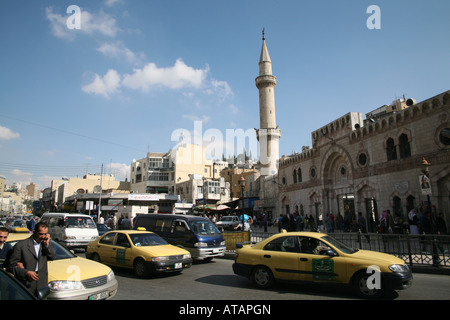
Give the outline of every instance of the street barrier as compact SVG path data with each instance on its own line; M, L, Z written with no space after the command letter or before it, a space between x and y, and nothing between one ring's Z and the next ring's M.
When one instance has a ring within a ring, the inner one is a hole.
M235 250L236 248L236 244L239 243L246 242L250 241L250 231L238 231L234 232L224 232L222 233L224 237L226 246L226 250L231 251Z

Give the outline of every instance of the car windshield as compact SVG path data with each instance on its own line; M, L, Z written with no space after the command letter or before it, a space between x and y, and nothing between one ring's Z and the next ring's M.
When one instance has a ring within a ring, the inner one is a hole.
M223 221L232 221L232 217L224 217L220 220Z
M96 228L96 227L93 221L90 217L67 217L65 220L65 226L69 228Z
M338 240L332 237L328 236L325 236L320 239L322 239L330 244L339 250L344 253L351 254L357 252L358 250L350 247Z
M190 221L189 224L191 228L194 232L195 234L204 235L209 235L220 234L220 232L214 224L208 220L193 220L195 221Z
M155 234L129 234L131 240L135 246L150 246L167 245L168 243L163 239L157 235Z
M66 259L75 258L76 256L64 247L58 243L52 240L50 240L51 242L51 244L55 250L56 254L56 256L55 260L59 260Z

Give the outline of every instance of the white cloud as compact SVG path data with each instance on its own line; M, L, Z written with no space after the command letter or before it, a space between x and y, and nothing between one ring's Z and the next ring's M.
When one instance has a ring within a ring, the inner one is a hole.
M110 37L115 37L120 30L116 23L116 20L108 14L102 12L98 14L93 14L82 8L81 7L80 29L69 29L67 26L67 21L72 15L64 12L64 15L53 12L53 7L46 7L46 17L50 22L52 32L56 37L68 40L73 40L76 34L80 33L89 35L96 34L101 34Z
M206 123L209 122L210 118L209 116L205 115L203 115L200 117L196 115L187 114L183 114L182 117L191 121L202 121L202 123Z
M123 3L123 1L121 0L105 0L105 4L106 6L111 7L118 3Z
M127 178L129 182L130 172L130 168L131 166L126 164L120 163L111 163L107 165L106 164L106 169L110 171L117 179L123 181Z
M142 53L136 54L128 48L120 41L117 41L113 43L104 43L96 50L106 55L104 56L111 57L117 59L124 59L133 64L139 64L146 56Z
M172 89L178 89L188 87L201 88L209 70L209 67L202 69L195 69L185 64L181 59L177 59L174 66L166 68L159 68L153 63L149 63L141 69L134 69L134 73L130 75L128 74L124 75L123 84L125 86L134 89L140 89L147 92L152 87L163 86Z
M6 127L0 126L0 140L9 140L17 138L19 138L21 134L13 132L12 130Z
M234 94L231 88L226 81L219 81L214 79L210 81L210 86L211 86L207 91L208 94L216 94L219 98L224 99L231 97L233 97Z
M89 84L82 87L82 90L88 93L98 94L102 95L107 98L109 98L109 95L117 92L120 85L120 76L116 70L110 69L102 78L96 73L94 80Z

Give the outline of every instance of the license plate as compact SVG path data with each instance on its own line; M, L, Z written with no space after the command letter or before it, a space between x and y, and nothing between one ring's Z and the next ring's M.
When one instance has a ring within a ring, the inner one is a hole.
M182 263L175 263L174 268L177 269L182 268Z
M109 291L106 291L99 293L89 296L88 300L100 300L105 299L109 297Z

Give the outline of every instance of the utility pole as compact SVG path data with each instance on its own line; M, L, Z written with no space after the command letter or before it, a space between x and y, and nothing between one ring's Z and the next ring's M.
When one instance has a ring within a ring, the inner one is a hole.
M98 213L97 222L101 221L100 220L101 212L101 203L102 187L102 183L103 167L103 162L101 168L100 186L99 202L98 207Z

